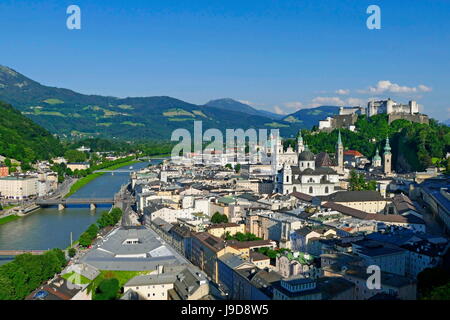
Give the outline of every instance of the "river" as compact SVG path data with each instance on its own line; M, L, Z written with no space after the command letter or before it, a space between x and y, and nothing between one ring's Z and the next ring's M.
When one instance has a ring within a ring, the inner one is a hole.
M70 245L70 236L72 232L73 241L77 240L90 224L95 223L102 211L111 209L110 206L98 206L97 210L91 212L88 205L84 206L78 206L71 206L60 212L56 207L45 208L38 210L31 214L20 219L1 225L0 226L0 250L18 249L27 250L44 250L52 248L59 248L64 249ZM130 177L130 173L105 173L104 175L94 180L76 192L71 198L84 198L88 197L101 198L106 198L111 197L120 190L121 186L129 181ZM143 162L132 165L134 169L141 169L147 166L151 162ZM0 265L5 263L11 261L11 257L4 257L0 256ZM156 159L153 163L160 162ZM122 168L128 169L129 165Z

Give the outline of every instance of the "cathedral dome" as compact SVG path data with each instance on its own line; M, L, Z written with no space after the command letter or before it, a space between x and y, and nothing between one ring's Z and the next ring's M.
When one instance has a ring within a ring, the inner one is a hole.
M314 161L315 159L315 154L308 150L305 150L299 154L298 159L300 161Z

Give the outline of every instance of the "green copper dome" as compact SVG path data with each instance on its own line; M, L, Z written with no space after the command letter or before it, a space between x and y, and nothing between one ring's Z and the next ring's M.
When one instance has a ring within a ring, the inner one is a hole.
M389 138L386 138L386 143L384 149L384 154L390 154L391 148L389 142Z
M379 154L379 149L377 148L375 156L373 158L374 161L381 161L381 158Z

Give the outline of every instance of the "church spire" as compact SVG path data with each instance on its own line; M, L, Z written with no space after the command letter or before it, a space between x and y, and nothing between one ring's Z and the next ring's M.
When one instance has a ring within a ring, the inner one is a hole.
M301 130L300 129L297 141L297 149L298 153L300 153L304 151L305 149L303 138L301 134Z
M338 146L342 146L342 142L341 133L339 129L338 141L337 144Z
M391 153L391 149L389 141L389 140L388 136L386 139L386 143L384 149L384 154L389 154Z

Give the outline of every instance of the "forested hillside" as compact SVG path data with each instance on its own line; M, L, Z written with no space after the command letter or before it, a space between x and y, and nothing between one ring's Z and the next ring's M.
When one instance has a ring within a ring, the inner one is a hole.
M30 163L39 160L50 159L51 157L58 156L63 154L63 148L59 140L54 137L45 129L36 124L31 120L24 116L10 105L0 102L0 155L9 158L15 159L25 163Z
M396 172L417 171L423 170L434 164L439 164L446 165L445 160L446 153L450 151L450 127L431 119L429 125L414 123L404 120L397 120L389 125L388 120L386 115L377 115L369 119L365 116L360 116L356 124L356 132L352 132L348 130L341 130L344 145L345 149L358 150L370 159L374 156L377 146L381 154L384 147L386 137L390 137L390 142L393 154L393 161ZM302 133L305 141L313 152L317 153L323 151L331 153L334 152L338 134L337 129L331 133L319 132L312 132L308 130L303 130Z

